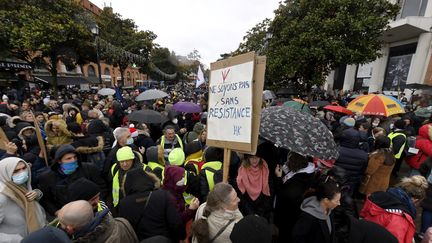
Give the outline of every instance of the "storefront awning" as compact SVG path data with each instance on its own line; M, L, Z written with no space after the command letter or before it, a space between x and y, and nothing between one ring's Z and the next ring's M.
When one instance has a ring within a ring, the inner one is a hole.
M90 83L85 77L81 76L61 76L57 77L57 85L75 85L86 84ZM34 76L36 80L43 82L52 84L52 77L50 76Z
M13 71L32 70L33 68L31 65L26 62L21 61L17 60L12 61L6 60L0 60L0 70Z

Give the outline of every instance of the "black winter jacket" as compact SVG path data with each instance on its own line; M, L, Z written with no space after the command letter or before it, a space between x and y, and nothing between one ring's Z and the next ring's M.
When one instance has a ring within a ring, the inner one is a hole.
M101 198L105 199L108 193L107 187L104 181L100 176L98 171L93 164L79 162L79 166L75 172L70 175L66 175L59 173L57 163L53 164L56 166L51 167L51 170L45 172L40 176L39 181L39 188L43 193L43 197L40 202L49 215L54 216L56 211L69 202L68 197L68 186L78 179L83 177L95 183L100 187L101 191Z

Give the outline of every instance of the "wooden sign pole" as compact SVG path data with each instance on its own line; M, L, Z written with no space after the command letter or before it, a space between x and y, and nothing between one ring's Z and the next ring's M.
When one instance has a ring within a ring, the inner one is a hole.
M6 144L10 142L9 141L5 133L1 127L0 128L0 149L5 150L6 150Z
M224 148L224 152L223 169L223 182L228 182L229 169L230 165L231 153L231 149L227 148Z
M44 157L45 163L47 167L49 166L47 156L48 158L47 151L45 145L45 143L42 136L39 125L35 116L34 117L34 113L32 113L34 120L34 125L38 142L39 145L44 155Z

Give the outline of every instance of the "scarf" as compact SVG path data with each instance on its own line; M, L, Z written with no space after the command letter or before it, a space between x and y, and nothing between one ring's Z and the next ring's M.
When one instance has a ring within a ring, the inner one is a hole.
M283 171L287 174L283 177L283 183L284 183L296 175L296 174L303 173L311 174L315 172L315 167L313 163L308 163L307 167L301 169L297 171L291 171L289 170L287 165L286 164L282 167Z
M268 180L269 176L269 171L268 166L265 160L261 159L262 162L262 166L252 167L248 167L240 166L238 173L237 179L236 179L239 190L244 194L246 191L251 198L254 202L262 192L265 195L270 196L270 192Z
M10 198L16 203L24 210L27 226L28 233L31 233L41 228L42 227L39 223L38 219L36 203L33 201L29 202L25 196L28 191L26 188L17 185L12 182L8 181L4 183L6 186L2 192Z

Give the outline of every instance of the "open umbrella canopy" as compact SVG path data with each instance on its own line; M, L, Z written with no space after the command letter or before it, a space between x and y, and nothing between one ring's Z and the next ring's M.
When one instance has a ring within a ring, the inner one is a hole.
M367 95L364 95L357 98L350 102L347 107L350 110L354 112L358 112L364 115L371 115L384 116L386 117L397 114L405 113L403 106L398 100L393 97L380 94L371 94Z
M100 95L106 96L111 95L113 95L117 92L113 89L109 88L103 88L99 90L98 93Z
M336 112L342 113L348 115L352 115L353 113L352 111L342 106L332 105L328 105L324 107L324 109Z
M261 119L260 135L264 138L274 143L276 146L283 147L291 151L307 156L317 157L323 159L336 159L338 155L337 145L334 141L333 136L329 129L318 119L308 114L303 113L289 107L277 106L267 108L262 112Z
M309 104L310 107L323 107L330 104L329 102L324 100L325 101L321 100L316 100L318 101L313 101L310 103Z
M284 103L283 106L288 107L290 107L294 109L302 112L305 113L311 114L311 111L309 107L306 102L304 102L302 103L297 100L292 100Z
M152 90L147 90L143 92L136 97L136 101L152 100L157 99L163 98L169 95L165 92L160 90L154 89L150 89Z
M424 118L428 118L431 117L432 113L432 106L428 106L430 107L421 107L416 109L415 114L416 116Z
M174 104L172 108L177 111L179 112L192 113L197 113L201 112L201 107L197 104L190 102L176 102L178 103Z
M139 122L144 123L153 123L155 124L162 123L168 120L168 118L167 118L160 113L153 110L139 110L133 112L129 115L128 116L128 120L131 121Z

